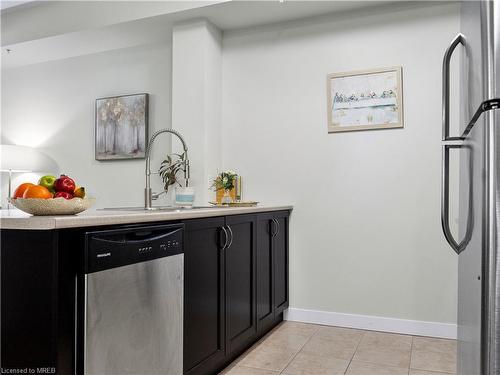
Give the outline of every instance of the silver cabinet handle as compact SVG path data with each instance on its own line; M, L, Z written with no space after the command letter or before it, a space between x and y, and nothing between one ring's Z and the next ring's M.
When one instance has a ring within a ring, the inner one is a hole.
M449 244L456 253L459 254L465 249L471 237L473 224L472 219L472 162L470 159L469 174L470 172L469 181L469 187L466 232L463 239L459 242L455 240L451 232L449 222L449 157L450 149L460 149L467 148L467 146L452 144L442 146L442 172L441 195L441 219L443 232L446 239Z
M465 47L466 44L464 35L460 33L453 39L450 45L445 52L443 60L442 77L442 141L460 140L464 140L461 136L455 137L449 137L450 128L450 120L449 116L450 110L450 64L451 58L456 47L461 44Z
M274 218L271 218L269 224L270 222L270 227L271 237L275 237L277 233L277 229L276 222Z
M277 236L280 232L280 225L278 219L272 219L275 221L276 225L277 228L276 233L275 235Z
M228 246L228 233L225 227L223 226L220 227L224 234L224 244L221 249L222 250L226 249Z
M230 236L230 241L227 247L228 248L230 248L232 246L233 240L233 233L231 228L228 224L227 227L227 228L229 232Z

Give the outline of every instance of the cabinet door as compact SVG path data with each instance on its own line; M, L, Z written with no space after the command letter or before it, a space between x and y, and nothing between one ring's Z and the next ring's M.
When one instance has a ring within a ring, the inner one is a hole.
M256 215L236 215L226 217L226 223L232 239L225 252L226 265L226 335L227 353L230 355L242 349L253 339L256 334L256 289L255 266L256 256L255 252L256 246Z
M1 313L0 368L5 370L21 368L52 367L56 368L57 346L57 305L58 301L57 266L57 233L52 230L41 231L33 230L5 230L0 231L2 245L0 250L1 280L0 278ZM62 369L57 368L57 373Z
M273 239L273 258L274 280L274 305L275 317L284 311L289 306L289 257L288 248L289 212L277 212L274 217L277 224L277 231Z
M273 300L274 296L273 279L274 278L272 249L273 235L277 232L277 227L273 220L274 217L272 213L266 213L257 215L257 246L256 250L257 256L257 269L256 273L257 285L257 323L258 331L263 332L274 323L274 307Z
M224 217L185 221L185 279L184 286L185 290L184 311L184 373L189 375L214 373L225 360L224 309L224 254L222 250L224 239L220 232L225 223Z

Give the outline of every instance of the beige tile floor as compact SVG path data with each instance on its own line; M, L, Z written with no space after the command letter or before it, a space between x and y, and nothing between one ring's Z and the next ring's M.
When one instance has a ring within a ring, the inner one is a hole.
M284 322L251 348L220 374L227 375L276 375L280 374L291 375L443 375L456 373L456 341L440 339L358 330L292 322Z

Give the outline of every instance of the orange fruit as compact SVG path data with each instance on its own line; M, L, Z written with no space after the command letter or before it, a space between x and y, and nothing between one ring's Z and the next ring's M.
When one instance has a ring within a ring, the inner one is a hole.
M23 198L24 193L27 189L29 187L35 185L32 183L23 183L17 187L12 196L12 198Z
M29 187L24 191L23 198L33 198L48 199L53 197L53 195L46 187L38 185L34 185Z
M81 199L85 198L85 188L83 187L76 187L74 193L74 197L83 198Z

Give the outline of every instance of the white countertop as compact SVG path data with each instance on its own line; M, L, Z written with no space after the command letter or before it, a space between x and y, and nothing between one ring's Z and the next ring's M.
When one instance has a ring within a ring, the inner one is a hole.
M0 228L7 229L44 230L107 225L140 223L210 217L284 210L290 210L294 207L290 205L282 205L272 206L260 205L255 207L227 207L205 208L196 208L187 210L145 211L105 210L100 210L92 209L77 215L45 216L33 216L25 213L17 209L0 210Z

